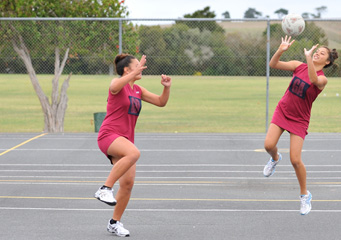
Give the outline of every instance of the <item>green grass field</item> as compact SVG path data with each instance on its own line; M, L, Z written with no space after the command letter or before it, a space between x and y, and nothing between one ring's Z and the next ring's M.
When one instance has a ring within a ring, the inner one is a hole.
M162 109L144 102L135 132L210 132L235 133L265 132L266 92L266 77L215 77L173 76L172 81L171 96L167 106ZM34 91L28 75L0 75L1 92L0 97L0 132L41 132L44 126L43 115L39 101ZM109 84L111 80L111 76L95 75L88 76L80 75L73 75L71 79L68 94L69 99L64 128L65 132L94 132L93 113L106 111L106 102ZM314 104L309 132L341 132L341 96L337 98L336 93L341 94L341 78L329 78L329 83ZM269 117L270 121L275 107L285 91L290 81L290 77L270 77L270 96ZM137 83L158 95L162 89L159 76L145 76ZM50 97L52 76L40 75L39 79L43 88Z

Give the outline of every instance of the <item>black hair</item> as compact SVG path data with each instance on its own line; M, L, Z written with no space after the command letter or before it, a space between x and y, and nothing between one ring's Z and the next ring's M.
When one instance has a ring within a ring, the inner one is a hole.
M327 60L329 61L329 64L327 64L323 67L326 68L327 68L333 65L335 60L338 58L338 51L337 53L336 49L334 49L330 50L328 47L324 46L321 46L326 49L327 49L328 53L328 55L329 55Z
M117 74L121 76L122 76L124 72L124 68L129 66L129 63L130 65L132 59L137 59L133 56L128 54L120 54L116 56L114 61L115 65L115 69Z

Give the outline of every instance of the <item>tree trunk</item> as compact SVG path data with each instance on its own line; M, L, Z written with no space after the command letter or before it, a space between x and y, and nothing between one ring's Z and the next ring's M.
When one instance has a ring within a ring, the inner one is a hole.
M17 34L12 40L13 47L14 49L23 61L25 65L30 78L31 82L40 102L44 116L44 132L64 132L64 118L67 106L68 99L67 95L67 91L72 73L70 73L65 81L63 82L59 97L59 80L65 66L66 61L68 57L69 47L66 51L61 64L60 63L60 50L57 46L55 49L55 66L54 77L52 81L51 105L48 98L44 92L41 87L35 71L33 67L29 52L25 44L21 35ZM12 30L16 31L14 27L12 25Z

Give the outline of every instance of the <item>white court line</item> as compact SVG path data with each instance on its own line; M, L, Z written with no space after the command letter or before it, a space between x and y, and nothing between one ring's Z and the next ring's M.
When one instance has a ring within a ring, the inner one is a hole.
M135 180L136 179L217 179L238 180L262 180L269 181L264 176L260 177L223 177L209 176L205 177L199 176L194 176L192 177L188 176L184 177L184 176L175 177L169 176L171 177L158 176L154 177L148 176L149 177L136 176ZM72 176L43 176L39 175L41 176L0 176L0 179L15 178L50 178L63 179L61 178L68 179L106 179L107 175L100 177ZM341 179L341 175L340 177L307 177L308 180L337 180ZM295 177L277 177L275 178L270 179L272 180L297 180L297 178Z
M263 150L261 151L258 149L138 149L142 152L263 152ZM20 148L18 149L14 149L11 151L64 151L68 151L79 152L77 151L86 152L90 152L94 151L96 152L100 152L99 149L56 149L58 148L50 149L28 149ZM306 150L308 149L303 149L302 152L341 152L341 149L320 149L322 150L316 149L312 149ZM0 149L0 151L5 151L8 149Z
M144 140L151 141L186 141L190 140L199 141L247 141L257 141L264 140L265 136L264 137L256 138L234 138L214 137L216 136L209 137L205 137L203 138L199 136L200 137L192 137L194 136L188 137L185 136L181 137L159 137L155 136L147 137L139 137L135 135L135 140L138 141L146 141ZM57 140L66 141L71 140L69 141L78 140L86 140L97 141L97 136L95 137L83 138L79 137L71 138L65 137L67 138L61 138L45 137L44 140ZM11 140L26 139L24 138L6 138L0 137L0 140ZM334 138L332 138L328 140L334 140ZM323 140L327 140L329 139L325 139Z
M196 183L173 183L175 184L169 183L139 183L135 182L133 186L221 186L232 185L229 183L208 183L204 184L200 183L194 184ZM44 183L26 182L28 183L23 182L17 183L19 182L0 182L0 185L67 185L86 186L98 186L99 182L95 183ZM322 185L321 186L328 187L336 187L339 185ZM314 185L315 186L319 186L321 185ZM99 181L102 183L103 183L103 181Z
M136 179L246 179L244 180L255 179L264 180L269 181L264 176L260 177L224 177L208 176L202 177L204 176L192 176L194 177L186 176L171 176L167 177L163 176L145 176L147 177L140 176L136 176L135 180ZM69 179L106 179L107 175L101 177L95 176L90 177L84 176L64 176L52 175L54 176L49 175L45 176L40 175L28 176L24 175L22 176L14 175L12 176L0 176L0 180L2 178L51 178L62 179L60 178ZM307 179L341 179L341 175L340 177L307 177ZM272 180L283 180L298 179L295 177L275 177L277 178L272 178Z
M181 141L181 140L185 141L189 140L202 141L255 141L264 140L266 134L252 135L242 135L242 137L238 134L215 135L215 134L202 135L198 134L186 135L180 134L182 135L159 135L157 134L148 136L137 133L136 132L135 139L138 140L159 141L161 140L168 141ZM88 140L97 141L97 134L91 136L81 136L83 137L78 136L74 137L69 135L64 137L54 137L50 135L44 138L44 140L59 140L63 141L70 140ZM341 134L330 135L326 134L327 135L311 136L307 137L304 141L324 141L337 140L341 140ZM1 135L0 140L8 140L27 139L24 137L2 137ZM289 135L283 135L281 138L282 142L284 140L289 141L290 139Z
M100 182L93 182L95 183L88 182L84 183L80 182L74 183L63 183L53 182L49 183L43 182L15 182L0 182L0 185L63 185L90 186L97 186L100 184L98 183L103 183L103 181L98 181ZM230 185L232 184L230 183L202 183L140 183L136 182L135 181L134 186L215 186L220 185L218 186L225 185L223 186ZM320 185L325 187L329 187L329 185ZM333 186L338 186L336 185L330 185Z
M138 170L135 172L140 173L260 173L260 171L254 171L236 170L230 171L232 170L148 170ZM106 173L110 172L110 168L109 170L60 170L34 169L27 170L17 169L13 169L7 170L9 169L5 170L0 170L0 172L52 172L83 173ZM309 171L309 173L341 173L341 171ZM290 171L276 171L276 173L294 173L294 169Z
M139 164L138 162L137 167L264 167L265 164ZM0 166L25 166L56 167L106 167L111 166L108 164L0 164ZM333 164L335 165L304 165L307 167L341 167L341 165L337 165ZM292 167L292 165L279 165L279 167Z
M275 209L269 210L263 209L265 210L259 209L205 209L142 209L138 208L140 209L127 209L124 211L139 212L300 212L297 210L287 210ZM0 207L0 210L24 210L45 211L108 211L112 212L112 209L92 209L70 208L28 208L8 207ZM322 213L341 213L341 210L311 210L311 212Z

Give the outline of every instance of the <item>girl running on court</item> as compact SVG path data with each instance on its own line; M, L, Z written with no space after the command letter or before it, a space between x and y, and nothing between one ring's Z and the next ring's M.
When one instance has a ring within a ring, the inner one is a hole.
M285 62L280 60L281 55L288 50L295 40L291 41L291 37L286 37L282 41L278 49L271 59L269 64L271 68L285 70L293 72L293 77L284 95L279 102L276 108L265 139L264 147L271 157L264 168L263 173L265 177L269 177L274 174L276 166L282 158L282 155L278 152L277 145L280 137L285 130L290 133L290 160L295 170L300 187L300 198L301 202L300 209L300 213L304 215L308 214L311 209L312 194L307 190L306 183L306 169L301 159L301 155L303 144L305 137L308 133L307 131L310 119L312 104L325 87L327 83L327 79L323 73L323 69L331 66L338 57L338 55L335 49L331 50L327 47L323 46L319 48L313 53L319 44L314 46L309 50L304 49L304 53L306 58L306 64L299 61L291 61Z
M161 83L164 87L161 95L157 95L148 91L144 88L135 84L135 81L140 80L142 76L142 71L147 68L145 65L147 56L143 56L139 62L133 55L122 54L115 57L115 66L117 74L121 76L112 80L109 89L107 104L107 112L98 134L98 145L100 149L109 159L113 167L105 183L95 194L95 198L105 203L115 207L112 219L109 220L107 227L108 231L118 236L126 237L130 235L129 231L122 226L121 218L129 201L134 183L136 171L136 163L140 156L140 152L134 144L134 131L137 119L141 110L141 100L155 105L161 107L165 106L169 98L171 83L171 78L165 75L161 75ZM119 180L119 188L114 198L113 186Z

